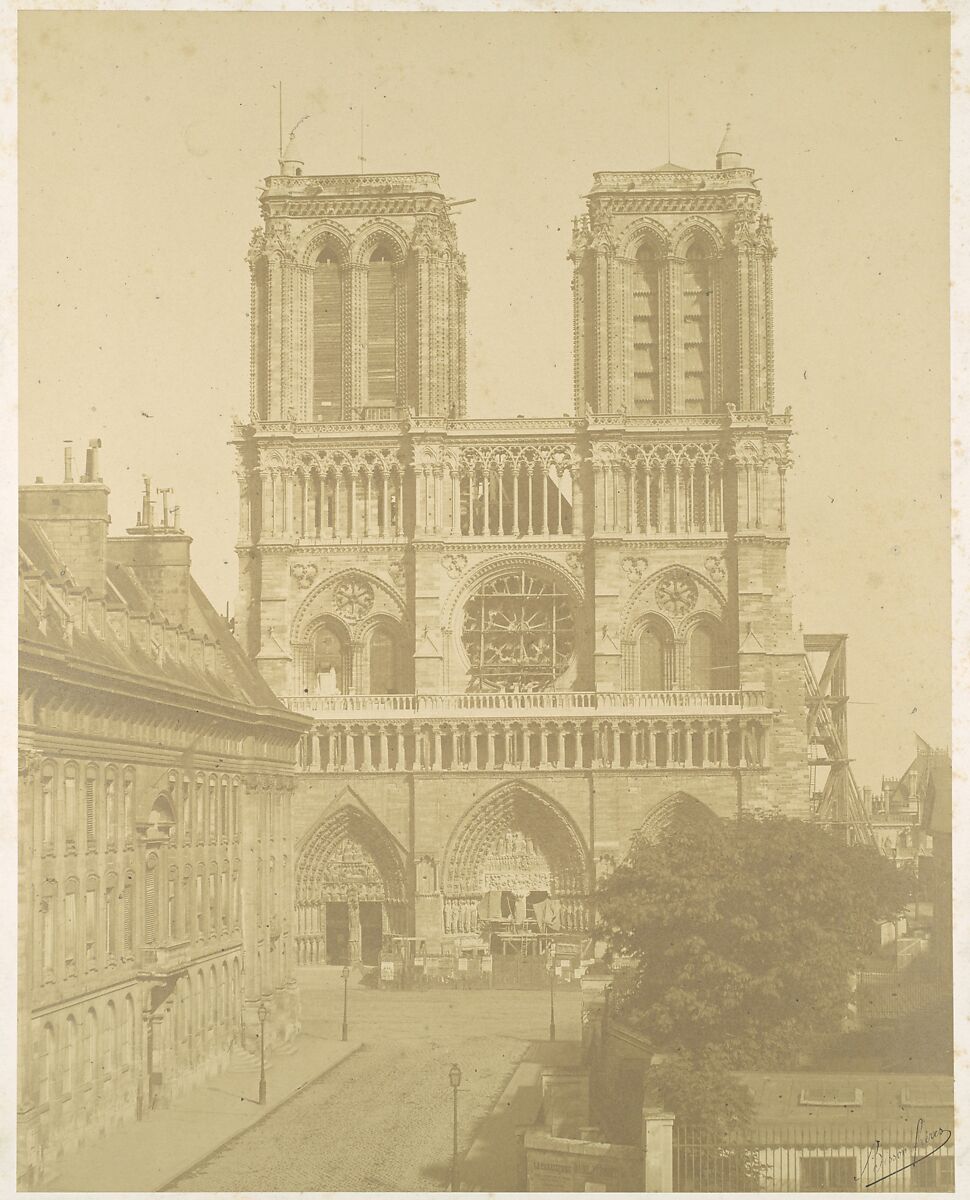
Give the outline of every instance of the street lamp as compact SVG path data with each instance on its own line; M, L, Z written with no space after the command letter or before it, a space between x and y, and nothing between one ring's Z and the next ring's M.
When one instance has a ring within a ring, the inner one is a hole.
M451 1191L460 1191L459 1184L458 1161L458 1090L460 1086L462 1077L461 1069L457 1064L453 1064L449 1071L449 1081L453 1091L453 1149L451 1179Z
M349 966L345 965L341 973L344 983L343 1018L342 1027L342 1041L346 1042L348 1038L347 1006L348 1002L348 983L350 974L350 970Z
M556 945L554 941L549 944L550 1005L549 1041L556 1041L555 1012L554 1000L555 992L555 965Z
M266 1101L265 1051L265 1023L269 1014L265 1005L260 1003L257 1014L260 1025L260 1073L258 1095L258 1105L265 1105Z

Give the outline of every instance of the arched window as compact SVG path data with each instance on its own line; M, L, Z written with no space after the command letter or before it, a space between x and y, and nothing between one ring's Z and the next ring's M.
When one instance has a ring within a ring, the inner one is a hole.
M123 1049L123 1067L130 1067L135 1063L136 1031L135 1008L132 996L128 994L125 999L124 1022L121 1042Z
M367 408L393 408L396 401L395 291L395 269L390 249L382 244L372 253L367 270Z
M97 912L99 883L97 877L92 875L87 878L85 893L84 926L85 954L85 961L86 969L93 970L97 964L98 923Z
M90 1008L86 1015L84 1029L84 1047L81 1064L83 1073L83 1084L93 1083L96 1077L98 1068L98 1026L97 1015L94 1009Z
M333 694L345 692L347 683L345 667L347 655L345 639L332 625L325 623L317 628L312 636L311 655L311 691L315 694Z
M45 763L41 773L41 822L42 844L45 849L53 848L55 832L55 796L56 780L54 764Z
M122 829L122 839L125 844L129 844L132 840L133 826L134 782L134 773L130 770L125 772L123 784Z
M682 320L683 324L684 404L686 414L702 414L712 412L711 383L711 303L713 283L712 259L704 242L696 237L688 248L683 268Z
M205 825L204 821L205 791L204 777L199 773L195 780L195 811L194 830L197 841L203 840Z
M78 1062L78 1046L77 1025L73 1015L69 1015L66 1022L63 1067L63 1079L62 1094L71 1094L79 1083Z
M54 1072L56 1068L56 1039L53 1026L48 1022L42 1030L39 1048L40 1052L37 1072L38 1078L38 1100L41 1105L49 1103L52 1097Z
M55 973L55 952L54 941L55 933L54 910L56 899L54 884L45 884L40 903L40 946L41 984L53 981Z
M669 687L669 675L668 666L670 639L661 629L652 624L647 624L641 630L638 640L639 689L643 691L655 691L664 690Z
M634 412L638 415L657 415L660 411L660 381L659 364L660 350L659 317L659 261L652 246L645 242L636 255L632 268L633 374L633 394Z
M227 962L223 960L221 969L220 988L220 1020L223 1026L228 1028L230 1015L229 1004L229 970Z
M181 830L183 842L190 840L192 820L191 789L191 783L188 777L183 775L181 781Z
M173 941L179 937L178 913L178 904L179 882L177 866L173 865L169 867L166 898L166 935Z
M78 927L78 882L75 878L67 881L65 886L64 907L64 953L65 965L68 975L76 973L77 969Z
M77 765L68 762L64 770L64 822L66 842L69 848L75 848L77 839Z
M313 337L313 420L339 419L341 410L342 380L343 312L343 289L341 268L333 252L326 248L319 255L313 269L312 289Z
M208 786L208 839L210 844L216 843L217 838L217 818L218 814L217 801L217 780L215 775L210 775Z
M114 767L109 767L105 773L105 831L107 844L111 849L117 844L118 836L118 787L117 772Z
M705 620L697 624L690 633L689 646L690 681L689 686L694 689L722 689L731 687L733 682L730 671L725 661L724 644L720 629L711 621Z
M392 628L385 624L380 624L372 631L368 647L369 669L368 693L373 695L398 693L404 690L403 668L404 662L399 639Z
M102 1070L107 1075L113 1074L116 1066L116 1013L113 1001L109 1001L106 1007L102 1041Z
M208 1021L210 1027L215 1030L218 1024L218 989L216 967L212 963L209 968L208 995L209 1010Z
M191 866L187 865L183 868L182 883L182 919L181 932L184 939L188 940L193 935L193 927L190 919L192 911L192 884L193 874Z

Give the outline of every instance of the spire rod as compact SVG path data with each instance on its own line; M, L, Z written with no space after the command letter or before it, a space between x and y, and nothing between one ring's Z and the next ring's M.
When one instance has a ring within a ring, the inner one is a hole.
M282 81L278 81L279 103L279 157L281 161L283 157L283 100Z
M364 156L364 114L363 105L361 105L360 112L360 152L358 158L360 165L360 174L364 175L364 165L366 160Z
M666 80L666 103L667 147L667 163L671 162L671 122L670 99L670 78L668 73Z

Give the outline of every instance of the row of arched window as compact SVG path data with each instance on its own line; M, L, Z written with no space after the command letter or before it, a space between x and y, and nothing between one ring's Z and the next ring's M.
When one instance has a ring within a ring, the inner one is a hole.
M241 920L241 874L238 859L231 867L227 860L219 867L215 862L169 866L163 877L160 856L152 852L146 859L144 882L144 940L147 945L197 940L239 929Z
M129 992L116 1006L115 999L109 999L105 1004L46 1021L37 1031L34 1053L38 1103L43 1106L57 1099L67 1099L90 1087L102 1090L121 1073L135 1067L138 1041L138 1029L135 1000Z
M120 848L131 844L134 830L133 817L135 773L133 768L69 762L62 765L45 759L40 770L39 839L44 851L63 850L69 852L81 852Z
M83 853L116 850L132 845L135 831L136 776L134 767L69 761L64 764L45 759L40 769L39 842L45 852ZM223 775L196 773L194 777L171 772L168 779L173 808L168 824L177 823L181 840L213 843L234 840L240 836L239 779ZM182 797L178 819L174 811L175 796ZM155 806L151 816L159 815ZM154 833L161 832L156 822Z

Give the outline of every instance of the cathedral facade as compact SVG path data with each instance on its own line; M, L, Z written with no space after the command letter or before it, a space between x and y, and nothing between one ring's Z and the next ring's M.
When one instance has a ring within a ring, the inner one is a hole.
M505 911L516 930L535 928L536 906L552 902L563 938L589 929L591 891L642 836L686 811L730 818L757 806L808 815L802 645L793 631L786 572L790 412L775 412L772 353L772 237L754 177L727 134L712 168L597 173L568 251L574 267L574 416L476 420L465 411L465 270L447 200L435 174L309 176L293 143L260 197L263 221L252 237L252 365L250 416L233 427L240 495L237 636L279 698L316 722L304 740L293 802L297 955L300 962L376 961L389 934L444 949L456 939L483 943ZM486 921L494 896L507 906Z

